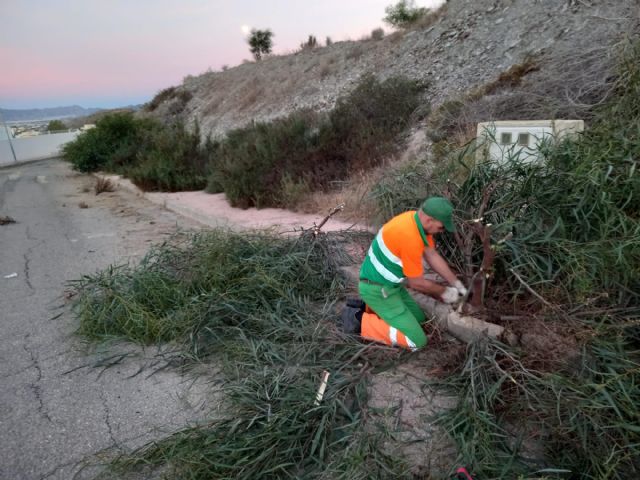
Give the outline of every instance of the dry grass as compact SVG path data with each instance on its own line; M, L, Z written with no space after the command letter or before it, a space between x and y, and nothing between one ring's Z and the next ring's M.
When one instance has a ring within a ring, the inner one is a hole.
M516 87L522 84L523 78L530 73L540 70L541 66L538 58L534 56L527 56L521 63L515 64L505 71L500 74L497 79L484 85L479 88L472 91L469 95L469 100L476 100L488 95L490 95L502 90Z
M384 39L385 33L384 29L380 28L377 28L371 31L371 39L377 41Z
M389 34L385 37L391 43L397 43L401 41L404 37L404 31L396 31Z
M613 86L615 56L611 54L612 46L602 46L593 49L545 58L528 57L501 73L495 80L470 91L458 98L444 102L429 118L429 137L436 143L457 136L466 139L466 132L480 122L506 120L562 118L591 119L593 108L611 97Z
M327 191L310 192L300 198L295 209L301 212L306 213L323 214L340 204L345 204L345 209L335 217L346 222L352 222L362 224L377 224L381 219L381 213L377 201L370 195L373 189L391 168L397 168L414 160L414 158L406 156L401 158L390 158L382 165L370 170L358 172L336 186L335 190Z
M345 60L357 60L363 56L365 50L364 46L360 43L355 43L351 49L347 52L345 56Z
M97 177L94 186L94 191L96 195L106 192L113 192L116 188L114 184L110 179L103 177Z
M319 74L320 78L324 80L324 79L330 75L335 72L335 68L329 63L325 60L320 64L319 69Z
M443 3L439 8L435 10L431 10L425 15L415 22L411 27L412 30L429 28L437 22L447 14L448 8L446 3Z
M297 207L299 211L306 213L325 213L337 205L344 204L345 208L337 217L344 221L365 222L372 217L376 207L375 203L366 197L372 186L376 184L382 174L378 168L370 171L360 172L343 182L334 190L326 192L310 192L299 200Z
M180 113L185 107L188 102L192 99L193 95L191 91L176 87L169 87L157 93L154 97L144 108L149 112L153 112L162 104L170 101L174 102L172 106L174 113Z
M240 110L245 110L255 105L260 97L264 95L264 88L261 83L257 78L254 78L245 86L241 95L240 104Z
M203 111L203 116L208 116L212 115L217 112L220 106L223 102L222 98L214 94L212 97L210 97Z

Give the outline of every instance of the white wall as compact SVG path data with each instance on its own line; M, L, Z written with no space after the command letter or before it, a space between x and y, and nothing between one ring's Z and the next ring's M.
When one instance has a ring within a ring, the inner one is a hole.
M80 132L66 132L12 139L13 146L17 159L17 163L28 161L55 157L59 156L61 148L66 143L75 139ZM9 142L6 138L0 139L0 166L5 166L15 164L16 162L12 154Z
M539 145L543 140L556 141L571 135L575 135L584 130L584 122L580 120L533 120L529 121L500 121L479 123L477 127L477 137L480 144L476 154L479 161L487 156L494 161L500 162L512 156L518 156L519 160L530 161L536 161L539 157ZM521 134L528 134L525 142L519 142Z

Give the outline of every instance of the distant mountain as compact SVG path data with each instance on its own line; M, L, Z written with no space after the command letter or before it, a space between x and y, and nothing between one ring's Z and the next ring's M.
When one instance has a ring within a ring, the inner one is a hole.
M38 109L4 109L0 108L0 113L5 121L9 122L20 121L48 120L88 116L103 109L96 108L86 108L75 105L73 106L67 106Z

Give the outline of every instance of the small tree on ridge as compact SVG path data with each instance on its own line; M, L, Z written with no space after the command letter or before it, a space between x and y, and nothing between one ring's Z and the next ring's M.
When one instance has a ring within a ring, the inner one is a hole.
M388 6L385 9L386 16L384 17L383 21L394 27L401 28L405 28L416 22L422 17L428 13L428 8L416 7L414 0L399 0L396 4Z
M250 51L253 55L256 61L260 61L263 55L271 53L273 44L272 37L274 36L273 32L269 29L264 30L252 29L249 37L247 41L250 47Z

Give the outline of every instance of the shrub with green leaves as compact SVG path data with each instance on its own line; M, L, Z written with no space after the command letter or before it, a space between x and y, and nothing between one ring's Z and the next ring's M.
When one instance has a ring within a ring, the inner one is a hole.
M400 0L395 4L386 7L385 11L386 15L383 20L393 27L401 28L405 28L415 23L427 14L429 10L422 7L416 7L414 0Z
M63 121L59 120L52 120L48 123L47 130L47 131L52 132L67 130L68 128L66 124Z
M274 33L269 29L262 30L258 29L252 29L249 37L247 41L250 47L250 51L254 57L256 61L260 61L264 55L271 53L273 45L273 39Z
M89 172L130 163L135 160L136 155L143 143L144 132L145 128L153 128L150 123L136 121L131 113L117 113L115 114L107 115L97 121L96 127L81 134L73 141L66 144L63 149L63 157L71 163L74 169L83 172Z
M211 176L209 191L214 190L216 185L221 186L232 205L246 208L251 206L262 207L283 205L281 193L282 182L289 176L297 181L303 180L305 174L304 169L311 160L317 135L314 134L314 125L317 120L311 112L296 112L282 119L278 119L269 123L255 123L240 129L232 130L221 144L214 170Z
M640 74L635 62L624 62L620 72L616 97L597 111L592 125L577 138L541 146L542 162L530 162L516 153L509 154L502 162L476 161L475 145L471 144L449 163L439 166L432 175L423 177L427 193L450 196L457 210L463 231L469 231L470 221L481 216L491 225L494 244L511 233L513 237L497 246L492 291L497 294L507 291L517 294L528 294L515 273L548 298L560 301L585 300L595 293L607 292L616 303L637 302L640 289L640 201L640 180L635 159L640 155L640 106L637 93L640 86ZM390 174L398 183L387 180L375 190L383 208L390 214L412 202L406 198L408 179L400 175ZM468 259L451 238L444 237L443 244L462 272L468 269ZM476 239L472 262L477 268L483 256L480 242ZM420 204L424 190L416 190L413 206ZM637 47L626 54L638 58ZM401 196L399 201L390 200L395 196Z
M381 81L372 76L365 76L351 94L339 100L336 106L327 116L308 111L301 111L269 123L257 123L230 132L222 143L209 184L209 191L224 190L232 204L240 207L293 206L298 195L291 195L306 188L317 191L329 189L334 181L343 180L356 171L372 168L398 148L398 136L406 129L419 102L422 86L404 78L394 77Z
M453 375L442 382L458 399L457 405L438 419L458 446L459 461L480 478L537 478L628 479L640 474L640 419L635 404L640 392L640 330L637 323L640 316L640 177L636 174L640 144L640 44L629 45L623 55L612 100L593 111L593 123L576 138L541 145L541 162L532 162L510 153L501 161L476 161L475 145L468 145L451 163L439 165L431 174L422 174L417 166L391 175L373 191L390 216L409 205L417 207L426 195L448 195L455 205L460 233L463 238L481 216L483 224L491 224L492 244L495 256L487 303L493 319L505 311L523 318L505 326L521 323L522 332L529 333L533 311L545 330L557 325L571 329L571 340L564 345L561 338L530 331L550 343L542 351L523 336L521 348L511 348L497 341L482 339L468 347L466 362ZM480 241L475 236L468 257L452 237L443 235L438 244L465 275L478 270L484 254ZM534 355L552 357L554 369L543 368ZM413 175L421 176L427 189L426 194Z
M146 149L139 152L137 162L126 170L126 174L137 185L144 190L174 191L201 190L206 186L209 168L218 145L208 140L202 144L198 124L192 131L188 131L181 123L171 126L149 132Z
M121 174L128 177L144 190L176 191L181 190L198 190L205 187L210 164L215 156L218 144L209 140L202 143L198 124L190 131L181 123L165 126L151 119L136 119L131 113L120 113L105 116L97 122L96 127L81 134L73 141L65 145L63 152L65 159L71 162L74 169L84 172L91 172L99 170Z
M382 81L372 75L365 75L350 94L339 99L336 106L329 114L329 121L321 126L319 142L323 157L330 160L331 165L339 172L337 178L343 179L349 171L368 169L378 165L382 159L397 149L397 138L409 125L412 119L412 115L420 103L420 93L424 90L424 85L403 77L390 77Z

